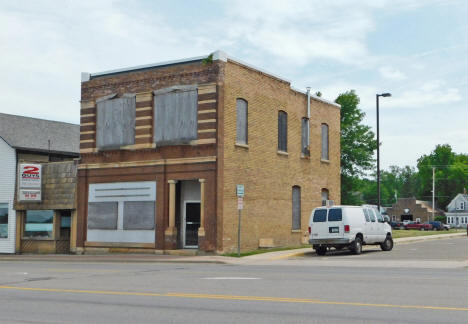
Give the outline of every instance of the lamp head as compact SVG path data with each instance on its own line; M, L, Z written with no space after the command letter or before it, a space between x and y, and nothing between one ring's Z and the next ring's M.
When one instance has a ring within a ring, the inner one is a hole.
M391 93L383 93L378 96L387 97L391 97Z

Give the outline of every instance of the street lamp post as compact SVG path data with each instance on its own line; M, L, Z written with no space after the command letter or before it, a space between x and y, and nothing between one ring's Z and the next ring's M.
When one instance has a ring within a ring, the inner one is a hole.
M389 97L392 95L389 93L384 93L380 94L376 94L376 109L377 129L377 184L378 204L378 209L380 213L381 207L381 202L380 181L380 149L379 128L379 97Z

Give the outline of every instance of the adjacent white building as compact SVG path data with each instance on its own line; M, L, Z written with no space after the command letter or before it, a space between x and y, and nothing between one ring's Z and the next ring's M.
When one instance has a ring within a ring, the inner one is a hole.
M14 204L16 171L16 150L9 145L0 135L0 253L15 253L16 216L15 211L13 208Z
M465 194L459 194L451 201L447 207L447 211L446 215L447 219L447 223L454 227L467 227L468 221L468 194L464 193Z
M78 125L0 113L0 253L16 253L17 215L22 216L15 211L15 195L18 165L23 162L32 163L43 163L73 159L79 156L79 125Z

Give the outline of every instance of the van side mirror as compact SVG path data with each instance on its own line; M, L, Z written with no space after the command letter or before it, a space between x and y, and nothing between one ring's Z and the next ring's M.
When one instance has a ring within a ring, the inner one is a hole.
M385 222L389 223L390 219L389 216L384 216L384 222Z

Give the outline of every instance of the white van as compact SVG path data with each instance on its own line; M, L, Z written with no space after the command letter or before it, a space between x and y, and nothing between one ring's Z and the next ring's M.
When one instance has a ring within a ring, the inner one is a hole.
M330 206L315 208L310 216L309 227L309 241L318 255L325 255L328 249L332 247L338 250L348 248L356 254L361 254L363 244L369 244L380 245L383 251L390 251L393 247L392 230L390 225L386 223L383 217L377 209L369 206Z

